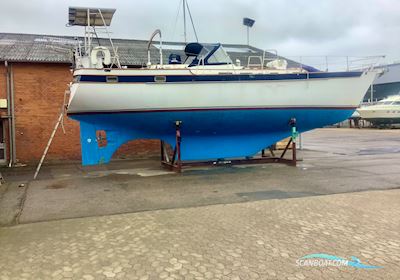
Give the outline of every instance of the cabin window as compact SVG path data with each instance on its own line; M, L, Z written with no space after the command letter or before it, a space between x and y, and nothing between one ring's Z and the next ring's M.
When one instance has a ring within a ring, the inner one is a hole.
M109 83L117 83L118 81L118 77L116 76L106 76L106 81Z
M213 54L208 58L207 63L212 64L232 64L232 61L228 55L223 48L219 46L217 50L215 50Z

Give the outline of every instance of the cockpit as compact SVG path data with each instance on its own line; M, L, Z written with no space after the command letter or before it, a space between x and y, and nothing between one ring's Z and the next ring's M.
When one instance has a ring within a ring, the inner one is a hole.
M194 43L190 43L186 45L184 52L185 52L186 58L183 63L184 64L189 65L189 67L204 65L225 65L232 64L232 61L229 56L223 48L221 44L206 44ZM171 54L169 58L169 64L182 64L180 56L175 54Z

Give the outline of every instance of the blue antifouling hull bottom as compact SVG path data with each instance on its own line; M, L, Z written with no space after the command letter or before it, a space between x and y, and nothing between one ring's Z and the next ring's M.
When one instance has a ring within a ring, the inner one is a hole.
M94 165L109 162L112 156L121 145L129 141L139 139L160 139L175 147L175 121L182 121L181 134L182 138L181 149L181 160L202 160L225 159L252 156L261 150L291 135L291 128L288 121L292 118L297 118L297 131L302 132L332 124L342 121L350 117L354 110L348 109L337 109L309 108L307 109L277 109L233 110L185 111L162 112L85 114L75 114L69 116L80 122L82 165ZM103 146L99 145L98 135L106 136L107 144Z

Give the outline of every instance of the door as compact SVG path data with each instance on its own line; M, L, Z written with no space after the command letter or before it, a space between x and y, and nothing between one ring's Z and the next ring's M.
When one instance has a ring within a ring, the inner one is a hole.
M5 165L6 163L6 150L5 135L5 131L4 120L0 120L0 165Z

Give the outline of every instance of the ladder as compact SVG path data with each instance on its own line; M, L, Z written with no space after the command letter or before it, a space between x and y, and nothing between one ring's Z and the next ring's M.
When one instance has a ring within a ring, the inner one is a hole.
M58 118L54 128L49 139L41 158L35 172L33 179L34 180L36 179L40 171L42 165L50 147L56 133L61 123L64 135L65 131L63 125L64 114L65 114L67 103L66 105L67 100L67 96L71 93L69 89L65 91L64 96L64 100L63 105L61 109L61 112Z

